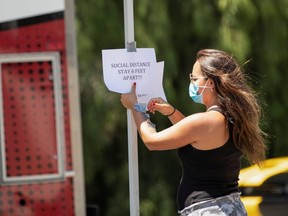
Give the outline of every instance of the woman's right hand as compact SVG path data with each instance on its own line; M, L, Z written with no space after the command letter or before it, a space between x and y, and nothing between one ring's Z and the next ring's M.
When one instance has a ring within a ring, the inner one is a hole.
M150 112L154 114L155 112L156 111L157 111L164 115L169 115L174 111L174 107L168 103L163 99L159 97L157 98L152 98L148 103L147 107L149 111Z

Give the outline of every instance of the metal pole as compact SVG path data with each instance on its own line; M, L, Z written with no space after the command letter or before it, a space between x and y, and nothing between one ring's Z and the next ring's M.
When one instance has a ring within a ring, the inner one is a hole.
M138 165L138 152L137 133L137 129L131 111L127 109L127 114L128 136L128 155L129 161L128 159L129 167L129 182L130 204L130 216L139 216L139 188ZM124 0L124 13L125 35L125 47L129 49L130 44L136 48L136 45L134 39L134 25L133 4L133 0Z
M65 0L65 20L66 40L67 56L68 78L69 87L68 85L69 95L74 100L69 100L69 106L71 114L70 116L71 128L71 135L73 163L73 168L76 174L74 178L74 194L75 216L86 216L86 208L85 189L84 170L83 151L82 146L81 119L80 100L79 91L80 93L79 80L77 54L76 32L75 27L75 5L74 0Z

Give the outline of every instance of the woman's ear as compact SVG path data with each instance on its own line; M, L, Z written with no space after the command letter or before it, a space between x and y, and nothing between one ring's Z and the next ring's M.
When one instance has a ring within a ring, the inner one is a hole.
M214 88L215 86L214 82L210 77L208 81L208 85L210 88Z

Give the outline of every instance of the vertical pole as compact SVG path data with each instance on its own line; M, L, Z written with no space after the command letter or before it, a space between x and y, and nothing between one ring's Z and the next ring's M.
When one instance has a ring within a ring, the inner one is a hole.
M125 46L127 46L127 42L128 43L134 42L134 21L133 4L133 0L124 0L124 18L125 36Z
M73 184L74 190L73 189L74 196L75 216L86 216L86 210L85 189L83 153L82 144L81 121L81 117L79 87L79 80L77 56L76 29L75 31L75 11L74 0L65 0L65 20L66 42L67 56L68 78L69 87L68 88L70 98L74 98L71 100L69 100L69 106L71 114L70 117L72 150L73 168L76 174L74 178Z
M129 167L129 182L130 204L130 216L139 216L139 190L138 167L138 152L137 133L137 129L131 111L127 109L127 114L128 136L128 155L129 161L128 159ZM136 49L134 38L134 25L133 4L133 0L124 0L124 13L125 35L125 47L128 48L129 43L134 43Z

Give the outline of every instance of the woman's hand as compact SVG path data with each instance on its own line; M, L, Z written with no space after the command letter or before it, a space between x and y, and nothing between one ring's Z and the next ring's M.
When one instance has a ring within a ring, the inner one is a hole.
M136 83L133 83L132 88L130 93L122 94L121 95L121 99L120 99L123 106L128 109L132 109L134 108L134 104L137 103L136 88Z
M160 98L152 98L148 103L147 107L149 111L150 112L154 114L155 112L156 111L157 111L164 115L169 115L174 111L174 107L168 103L163 99L159 97Z

